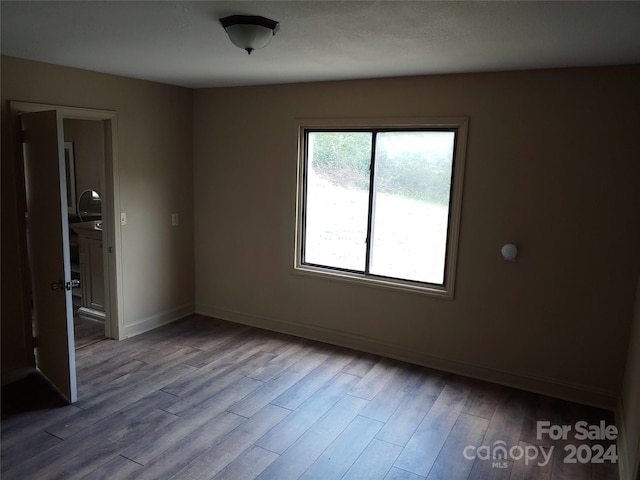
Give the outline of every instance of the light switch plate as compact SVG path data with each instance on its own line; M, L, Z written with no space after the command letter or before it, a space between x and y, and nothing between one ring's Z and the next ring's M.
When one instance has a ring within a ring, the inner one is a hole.
M179 224L179 217L178 213L172 213L171 218L171 225L174 226L178 226Z

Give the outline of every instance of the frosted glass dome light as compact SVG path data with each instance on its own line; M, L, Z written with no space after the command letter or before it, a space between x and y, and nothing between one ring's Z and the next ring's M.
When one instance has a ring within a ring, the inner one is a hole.
M233 44L251 54L254 50L263 48L270 43L272 37L276 34L279 29L279 22L260 16L233 15L227 17L221 18L220 22L224 28Z

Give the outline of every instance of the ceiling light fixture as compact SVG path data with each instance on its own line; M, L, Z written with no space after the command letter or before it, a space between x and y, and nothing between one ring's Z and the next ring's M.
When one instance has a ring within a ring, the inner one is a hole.
M249 55L253 50L262 48L269 44L272 38L279 29L279 22L260 16L232 15L220 19L220 22L224 28L233 44L240 48L245 49Z

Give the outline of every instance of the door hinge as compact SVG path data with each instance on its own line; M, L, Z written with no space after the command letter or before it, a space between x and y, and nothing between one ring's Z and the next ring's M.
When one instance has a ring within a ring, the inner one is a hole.
M21 130L18 135L19 142L22 143L26 143L26 136L24 131L22 130Z
M33 341L33 348L37 348L37 337L35 336L34 335L32 339Z

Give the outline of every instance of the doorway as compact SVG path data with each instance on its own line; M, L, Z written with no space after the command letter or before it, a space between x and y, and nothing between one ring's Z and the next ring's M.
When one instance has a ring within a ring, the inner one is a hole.
M98 131L101 140L97 149L100 159L97 167L99 179L92 188L84 188L82 184L77 186L74 199L72 187L67 192L68 212L64 212L64 189L59 192L62 203L57 205L58 214L63 213L62 229L67 245L65 264L69 265L68 260L70 255L68 229L67 214L79 222L93 225L93 234L99 234L98 241L93 244L98 246L85 251L85 262L90 261L96 268L85 271L78 269L77 274L86 280L85 287L91 287L91 302L84 302L78 307L87 307L87 313L98 313L93 320L102 320L102 337L120 339L121 331L119 327L122 316L122 300L118 294L121 290L120 239L120 225L115 212L119 212L119 202L117 184L118 173L116 127L116 112L109 111L20 102L10 102L12 124L21 129L21 117L51 113L58 118L59 146L63 140L63 122L81 122L77 125L91 125L94 131ZM56 371L60 371L57 359L69 355L66 367L67 375L74 377L69 391L75 391L75 357L73 353L73 325L69 316L69 321L61 326L69 337L66 343L69 351L65 353L63 348L55 348L61 355L51 357L51 344L47 341L49 364L53 363ZM72 139L65 143L65 160L60 150L60 164L76 158ZM58 170L61 181L70 182L70 175L77 164L73 163L65 170L64 165ZM48 286L51 279L39 279L35 273L30 283ZM32 329L31 314L26 314L25 319L25 328L29 336ZM86 191L89 207L98 207L98 211L82 205L80 196ZM57 282L51 284L51 290L65 289L65 283ZM39 334L35 346L36 352L45 347ZM66 284L66 290L71 291L76 279L72 276ZM69 291L67 306L72 305L72 296ZM37 367L42 370L37 354L33 356L37 359ZM74 401L74 395L67 395L67 399ZM56 330L49 329L51 334L57 336ZM31 141L31 135L25 137L27 142ZM51 208L55 211L56 205L52 203ZM16 139L20 130L16 130ZM30 270L27 264L25 272Z
M64 118L63 122L67 201L67 212L69 231L69 254L71 266L71 278L79 283L72 290L75 350L106 338L106 326L108 322L105 306L105 282L106 260L103 249L106 222L102 219L102 203L110 197L105 190L104 173L105 169L104 120L85 120Z

